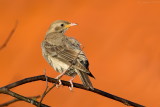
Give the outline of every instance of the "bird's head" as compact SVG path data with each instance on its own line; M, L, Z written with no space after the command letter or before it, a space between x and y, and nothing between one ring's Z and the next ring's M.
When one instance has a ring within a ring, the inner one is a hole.
M67 28L71 28L69 27L74 26L78 24L67 22L68 21L58 20L54 22L50 25L50 27L48 33L54 32L59 33L63 33L67 30L69 29Z

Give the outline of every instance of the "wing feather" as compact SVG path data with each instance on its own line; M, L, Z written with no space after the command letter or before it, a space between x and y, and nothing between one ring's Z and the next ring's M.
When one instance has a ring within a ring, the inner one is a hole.
M58 59L66 63L67 64L71 64L69 65L75 66L73 67L79 70L88 73L86 74L91 74L90 71L78 60L82 60L80 58L81 54L81 50L80 49L78 54L78 51L74 49L70 49L65 46L56 46L49 43L45 41L44 41L42 45L47 53L48 53L48 55Z

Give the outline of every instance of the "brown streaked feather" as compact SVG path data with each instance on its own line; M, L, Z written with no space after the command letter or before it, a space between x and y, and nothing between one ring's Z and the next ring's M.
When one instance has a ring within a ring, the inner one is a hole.
M86 67L82 65L80 61L77 60L75 64L76 65L72 65L72 62L76 60L77 59L79 59L79 55L78 54L80 53L78 53L72 49L68 49L67 47L63 46L56 46L49 43L45 41L43 42L44 44L45 49L49 55L60 60L64 60L62 61L65 62L65 63L73 66L77 69L87 73L88 74L90 74L90 72L87 68L86 70ZM81 51L80 49L79 52ZM54 57L55 56L57 57Z
M59 49L61 48L57 48L56 51L57 55L58 54L57 58L65 60L70 63L70 65L74 66L75 68L82 71L83 72L87 72L85 73L90 74L90 70L89 72L78 60L75 59L79 59L79 55L77 54L80 54L70 49L65 49L67 48L63 49L65 48L62 49L62 47L60 51ZM72 63L76 62L75 63L75 64Z

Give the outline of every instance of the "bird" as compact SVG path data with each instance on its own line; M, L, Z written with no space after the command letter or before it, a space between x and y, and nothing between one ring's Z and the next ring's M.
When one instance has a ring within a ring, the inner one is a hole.
M82 49L82 46L75 38L71 37L65 35L65 32L72 26L78 25L75 23L71 23L67 21L61 20L55 20L50 26L48 30L44 39L41 44L42 52L42 54L44 58L54 69L56 71L60 73L62 73L55 78L60 79L63 75L67 75L73 78L69 81L71 83L71 87L73 88L73 84L72 82L76 75L78 75L83 84L83 86L87 89L95 90L89 78L89 76L95 78L89 69L89 62L85 54Z

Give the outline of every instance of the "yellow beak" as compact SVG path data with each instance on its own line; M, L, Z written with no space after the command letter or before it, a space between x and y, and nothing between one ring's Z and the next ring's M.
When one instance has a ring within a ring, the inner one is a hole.
M71 23L67 25L66 24L65 28L69 28L69 27L77 25L76 23Z

